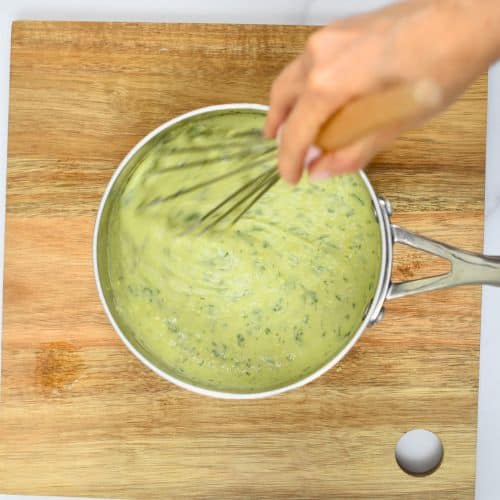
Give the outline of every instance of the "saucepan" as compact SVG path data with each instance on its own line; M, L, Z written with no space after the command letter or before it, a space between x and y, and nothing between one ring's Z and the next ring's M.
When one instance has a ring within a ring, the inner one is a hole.
M134 355L149 368L165 379L183 388L208 396L232 399L251 399L271 396L300 387L317 378L338 363L351 349L366 329L380 321L383 316L385 301L418 293L462 285L480 284L500 286L500 256L489 256L468 252L414 233L391 223L392 207L388 200L377 195L366 173L360 171L359 176L371 198L374 217L378 223L381 245L380 271L377 285L371 293L371 300L359 320L359 326L346 344L321 367L304 377L290 384L256 392L228 392L220 391L182 379L159 363L151 352L137 341L133 333L123 328L119 312L114 304L113 293L107 275L108 264L107 236L110 207L140 161L167 129L179 123L201 114L232 110L251 110L265 114L267 106L252 104L228 104L199 109L170 120L153 131L136 145L121 162L111 179L104 194L98 211L93 240L93 263L98 292L105 312L116 332ZM392 281L393 253L395 244L402 244L447 259L451 265L450 271L445 274L397 283Z

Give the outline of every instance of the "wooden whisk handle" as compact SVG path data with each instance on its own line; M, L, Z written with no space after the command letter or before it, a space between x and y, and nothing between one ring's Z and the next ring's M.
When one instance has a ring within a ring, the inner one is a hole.
M440 88L433 82L427 80L412 84L403 84L387 88L351 101L330 117L323 125L314 143L324 151L333 151L350 144L361 138L387 126L420 116L425 111L437 107L441 99Z

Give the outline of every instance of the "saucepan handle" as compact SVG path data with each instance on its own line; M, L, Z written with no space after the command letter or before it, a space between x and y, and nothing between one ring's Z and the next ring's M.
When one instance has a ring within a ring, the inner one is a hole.
M398 283L391 283L388 291L387 298L392 299L423 292L463 285L476 284L486 284L500 287L500 256L487 256L468 252L411 232L392 224L392 235L394 243L400 243L446 259L451 263L451 270L446 274Z

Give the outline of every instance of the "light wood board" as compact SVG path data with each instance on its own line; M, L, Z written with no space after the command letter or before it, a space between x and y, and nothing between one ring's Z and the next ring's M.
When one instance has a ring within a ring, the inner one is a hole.
M108 323L97 297L92 268L91 239L97 207L106 184L121 159L145 134L171 117L204 105L231 102L265 102L274 75L299 52L312 28L285 26L16 22L13 27L10 107L4 300L2 394L0 417L0 492L9 493L99 496L111 498L364 498L447 499L472 498L474 484L480 306L480 287L465 287L388 302L385 321L368 331L338 366L307 387L267 400L235 402L210 399L183 391L153 374L128 352ZM368 172L378 191L393 201L395 223L473 251L480 251L482 240L486 82L484 76L447 112L422 129L403 136L390 151L380 155ZM417 426L431 429L441 437L446 452L443 464L433 475L415 478L402 473L394 459L394 446L402 433ZM398 248L394 276L399 280L444 270L446 265L417 253Z

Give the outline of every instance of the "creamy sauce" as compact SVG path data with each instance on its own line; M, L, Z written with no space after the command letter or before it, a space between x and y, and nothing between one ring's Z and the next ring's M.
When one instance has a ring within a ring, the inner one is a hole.
M148 202L227 171L251 160L257 152L238 159L238 147L203 151L206 145L222 142L239 142L235 132L262 127L264 115L256 110L202 115L173 127L138 163L123 190L113 199L108 228L108 269L115 312L154 361L172 375L195 385L227 392L259 392L290 384L317 370L342 349L359 327L365 310L373 296L378 281L381 245L378 225L374 217L369 194L360 176L352 175L314 184L305 179L293 189L280 181L233 227L197 236L179 236L185 228L244 182L274 161L274 156L257 169L167 202L145 206ZM204 160L202 168L191 168L190 162ZM214 161L222 152L227 156L224 160ZM174 171L163 171L172 166L184 167Z

